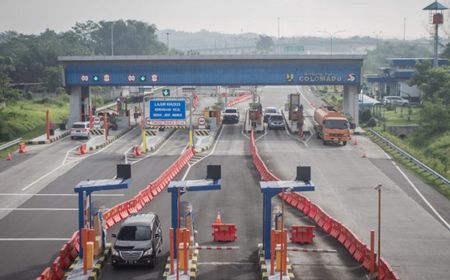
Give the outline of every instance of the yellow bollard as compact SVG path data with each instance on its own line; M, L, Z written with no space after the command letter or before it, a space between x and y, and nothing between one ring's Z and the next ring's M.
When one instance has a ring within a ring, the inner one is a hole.
M87 242L86 249L87 249L85 253L86 261L86 269L91 269L93 268L94 256L94 243L92 242Z
M142 145L144 153L148 152L148 150L146 138L146 131L144 127L142 129Z
M193 132L192 128L190 128L189 133L189 144L192 148L193 144Z

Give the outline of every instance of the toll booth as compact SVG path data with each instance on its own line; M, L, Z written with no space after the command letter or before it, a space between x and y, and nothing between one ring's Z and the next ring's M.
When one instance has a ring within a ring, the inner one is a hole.
M263 120L262 107L261 103L257 102L258 103L251 103L249 104L248 115L248 122L246 122L246 127L249 129L253 128L255 132L260 132L264 131L264 125Z

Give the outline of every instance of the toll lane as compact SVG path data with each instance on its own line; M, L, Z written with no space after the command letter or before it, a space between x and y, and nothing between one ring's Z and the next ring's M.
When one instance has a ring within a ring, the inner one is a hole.
M139 133L129 133L104 150L82 161L63 176L58 178L41 191L39 196L29 198L20 208L34 209L34 211L16 210L12 212L0 221L0 264L3 268L0 273L0 279L10 279L9 275L21 274L16 279L28 279L36 277L44 267L48 265L65 241L55 240L51 238L70 238L72 234L77 228L77 197L68 195L73 193L73 189L79 182L88 178L93 179L99 179L112 178L116 172L115 168L116 164L123 162L123 152L141 138ZM188 139L186 132L175 132L171 139L156 153L133 165L133 181L129 189L121 192L114 192L123 196L102 196L94 197L95 205L99 206L110 207L133 196L142 188L154 179L174 161L186 146ZM35 254L26 254L29 248L42 248L37 259ZM30 238L25 242L19 242L9 238ZM9 255L11 251L17 252L17 254ZM35 238L43 238L43 240L35 240ZM42 242L49 246L41 246ZM50 194L60 194L55 197Z
M298 141L286 136L291 141L284 141L281 146L271 142L271 138L262 138L258 143L261 155L271 169L279 176L284 179L292 179L293 167L299 165L312 165L312 178L317 187L315 192L306 194L310 198L317 203L332 216L341 221L350 228L367 244L370 230L377 228L377 193L373 188L380 183L384 186L382 205L382 255L395 269L401 278L412 279L417 277L427 279L444 279L450 259L450 237L447 230L420 205L412 199L402 188L371 161L371 154L378 161L390 161L375 145L361 143L357 146L324 146L313 137L307 147L300 145ZM274 99L283 98L279 91L274 90L270 96ZM366 157L362 157L362 151L366 152ZM396 168L391 164L391 169Z

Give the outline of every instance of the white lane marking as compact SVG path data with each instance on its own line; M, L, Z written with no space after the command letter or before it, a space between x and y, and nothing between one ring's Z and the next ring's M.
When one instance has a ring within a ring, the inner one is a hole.
M198 262L197 265L213 265L217 266L224 265L257 265L257 263L251 262Z
M192 165L188 165L188 167L186 171L181 180L184 181L189 173L191 168L200 162L204 159L208 157L214 153L220 138L221 138L222 133L224 129L224 127L223 126L216 140L216 142L213 147L213 148L210 153L193 164Z
M0 238L0 242L11 241L47 241L68 241L72 238Z
M21 189L23 191L25 191L40 181L53 173L61 168L66 165L66 160L68 156L68 154L75 148L72 148L67 152L65 157L61 165L42 176ZM112 143L109 144L103 148L92 154L90 154L81 158L80 160L81 162L81 159L85 159L89 157L97 154L105 150L110 147ZM122 137L132 132L135 129L132 129L129 131L120 137ZM75 147L76 148L79 146Z
M173 133L172 134L169 138L164 141L160 146L153 154L158 154L160 150L164 147L175 134L177 134L178 131L182 131L180 130L178 130Z
M263 130L265 131L265 133L259 137L255 139L255 143L263 137L267 135L268 131L268 129Z
M413 183L407 176L400 168L396 163L395 161L392 161L393 164L397 169L403 176L409 184L415 191L419 196L431 210L445 226L447 229L448 230L450 231L450 226L444 219L437 211L428 201L417 188Z
M77 211L80 209L76 208L0 208L0 211Z
M60 165L60 166L54 169L40 177L23 188L20 190L25 191L43 179L50 175L64 166L66 165Z
M45 197L76 197L79 195L75 193L72 194L54 193L40 193L36 194L20 193L0 193L0 196L26 196ZM102 197L121 197L125 195L123 194L101 194L103 193L95 194L95 193L91 195L93 196Z

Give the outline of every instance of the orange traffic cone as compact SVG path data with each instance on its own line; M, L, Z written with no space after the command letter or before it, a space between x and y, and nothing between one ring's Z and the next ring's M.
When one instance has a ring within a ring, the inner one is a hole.
M11 161L13 158L11 153L10 152L6 158L6 160Z
M362 158L366 158L367 156L366 152L364 151L363 150L362 157Z
M222 223L221 220L220 212L218 210L217 216L215 222L215 224L221 224Z
M358 145L358 140L356 137L353 142L354 145Z
M140 146L139 148L139 146L135 146L134 149L133 153L135 157L141 156Z
M25 153L26 151L26 147L24 143L20 143L19 146L19 153Z

